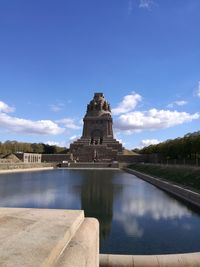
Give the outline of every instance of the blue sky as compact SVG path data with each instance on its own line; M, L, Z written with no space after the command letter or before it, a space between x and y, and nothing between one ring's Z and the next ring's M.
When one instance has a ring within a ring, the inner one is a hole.
M94 92L103 92L113 111L114 128L117 139L121 140L127 148L141 147L145 145L178 137L190 132L199 131L200 119L200 15L200 0L177 0L171 1L151 0L48 0L0 0L0 141L11 140L66 145L82 134L82 119L85 114L87 104L93 96Z

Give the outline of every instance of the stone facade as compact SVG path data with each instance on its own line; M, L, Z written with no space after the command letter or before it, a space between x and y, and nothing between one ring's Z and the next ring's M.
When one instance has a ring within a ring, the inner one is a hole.
M95 93L93 98L87 106L86 114L83 120L84 122L82 137L70 145L70 152L74 160L85 162L96 161L110 161L117 160L117 156L122 153L123 149L122 145L113 137L113 122L111 112L110 104L106 100L103 93Z
M28 163L60 163L65 162L70 160L70 154L47 154L29 153L25 153L21 152L19 153L15 153L15 155L19 161L19 162ZM4 159L5 163L7 162ZM8 159L7 160L8 162ZM14 163L14 160L13 161Z
M42 154L41 162L42 160L42 162L53 163L60 163L65 162L70 160L70 154Z
M15 153L15 154L22 162L27 163L41 163L41 159L42 155L41 154L33 153Z

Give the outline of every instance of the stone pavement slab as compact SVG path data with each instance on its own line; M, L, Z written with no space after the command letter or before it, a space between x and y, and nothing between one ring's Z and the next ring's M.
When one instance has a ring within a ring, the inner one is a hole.
M64 210L42 209L0 208L0 238L1 242L0 251L0 267L39 267L54 266L60 256L84 220L84 211Z

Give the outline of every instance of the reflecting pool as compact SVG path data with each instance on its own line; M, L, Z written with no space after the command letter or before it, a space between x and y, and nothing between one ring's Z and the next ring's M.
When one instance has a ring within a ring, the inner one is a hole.
M122 171L114 170L83 170L58 169L49 171L27 172L4 174L0 174L0 207L21 207L44 208L77 209L84 209L86 217L96 217L100 223L100 237L101 241L100 250L101 253L123 254L156 254L190 252L200 251L200 215L199 211L186 204L135 176Z

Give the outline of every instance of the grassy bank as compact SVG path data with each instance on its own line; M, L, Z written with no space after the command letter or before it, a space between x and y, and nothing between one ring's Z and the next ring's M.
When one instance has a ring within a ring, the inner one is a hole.
M176 166L157 165L153 164L134 164L127 166L131 169L139 171L159 178L159 177L185 186L188 186L195 189L200 190L200 168L196 168Z

